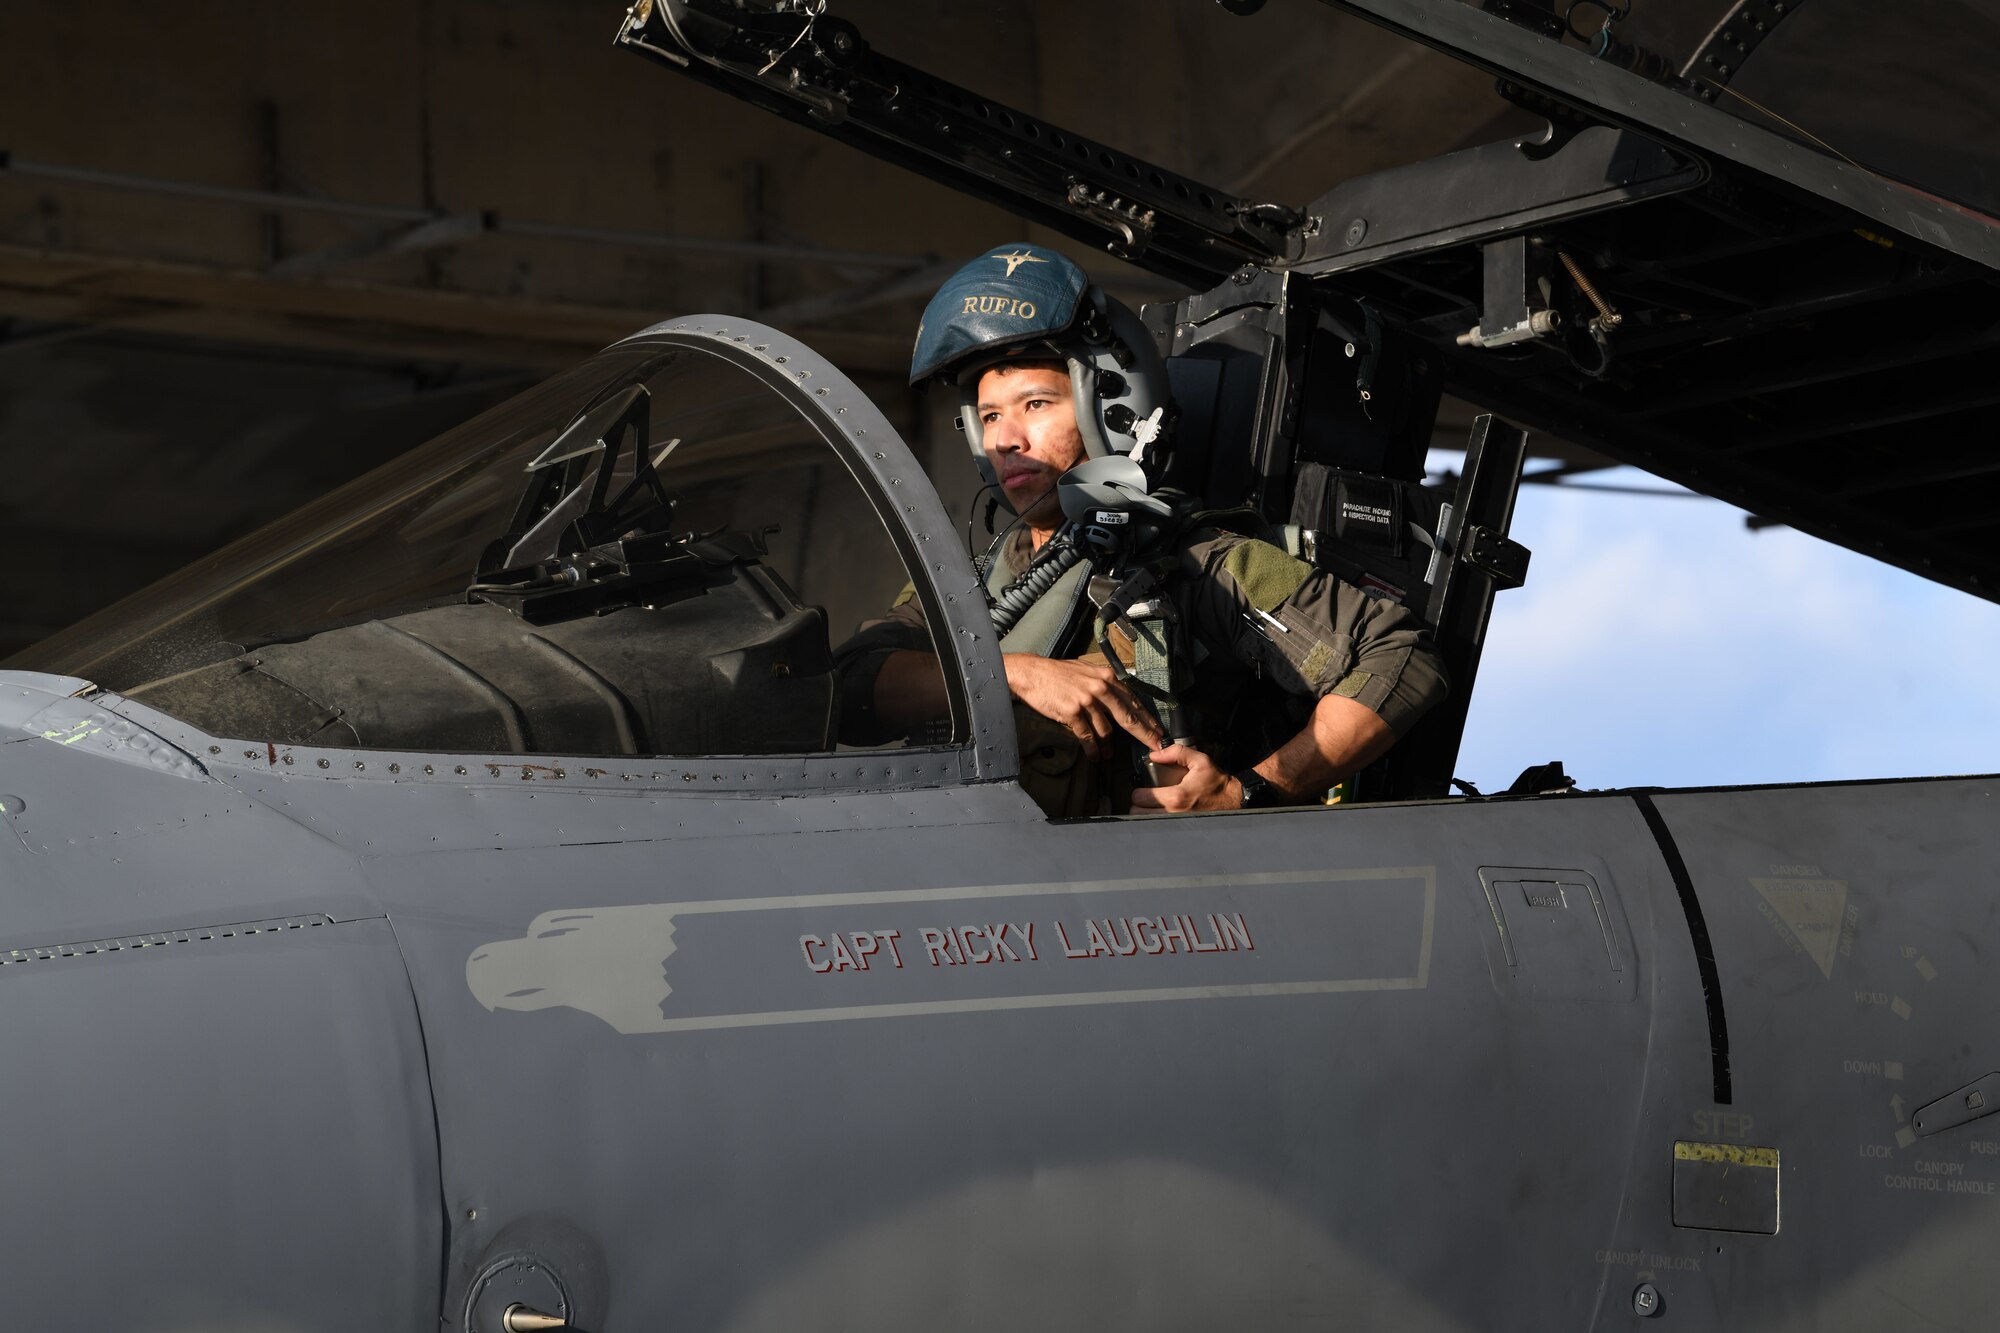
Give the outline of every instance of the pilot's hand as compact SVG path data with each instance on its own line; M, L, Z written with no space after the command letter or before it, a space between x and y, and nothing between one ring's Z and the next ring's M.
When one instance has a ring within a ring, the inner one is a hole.
M1241 808L1242 787L1233 776L1216 765L1210 755L1190 745L1177 743L1153 751L1146 757L1156 766L1181 772L1178 782L1171 785L1134 789L1131 798L1132 811L1152 810L1176 812Z
M1094 760L1102 757L1105 743L1121 729L1150 748L1166 741L1152 716L1127 687L1118 681L1109 667L1082 661L1051 659L1032 654L1010 653L1002 656L1010 691L1017 699L1076 734L1085 753Z

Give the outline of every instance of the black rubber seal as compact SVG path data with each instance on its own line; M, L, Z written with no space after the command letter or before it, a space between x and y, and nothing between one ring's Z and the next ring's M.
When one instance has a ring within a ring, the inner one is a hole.
M1719 975L1709 931L1687 867L1670 832L1649 794L1634 794L1633 799L1652 834L1675 885L1690 932L1705 1003L1710 1040L1714 1104L1732 1104L1732 1084L1727 1027Z

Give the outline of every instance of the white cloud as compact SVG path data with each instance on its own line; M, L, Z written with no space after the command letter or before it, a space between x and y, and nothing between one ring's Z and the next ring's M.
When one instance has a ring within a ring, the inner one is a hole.
M1457 772L1489 791L1503 789L1523 767L1559 757L1583 786L1702 785L2000 771L2000 705L1992 685L2000 655L2000 606L1962 595L1791 530L1746 531L1741 512L1713 502L1525 488L1513 534L1534 551L1528 585L1499 596Z

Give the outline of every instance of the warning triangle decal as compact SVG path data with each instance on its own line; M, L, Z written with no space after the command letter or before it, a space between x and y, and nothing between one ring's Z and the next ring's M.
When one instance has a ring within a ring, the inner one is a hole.
M1808 956L1817 964L1824 975L1830 979L1836 954L1847 893L1847 882L1827 879L1781 878L1752 878L1751 883Z

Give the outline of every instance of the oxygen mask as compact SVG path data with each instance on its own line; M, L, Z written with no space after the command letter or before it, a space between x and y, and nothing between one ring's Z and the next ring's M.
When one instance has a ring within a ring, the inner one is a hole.
M1125 455L1109 455L1084 461L1065 472L1057 483L1058 498L1066 518L1075 526L1082 541L1102 559L1145 547L1163 524L1174 516L1173 506L1151 494L1143 466Z

